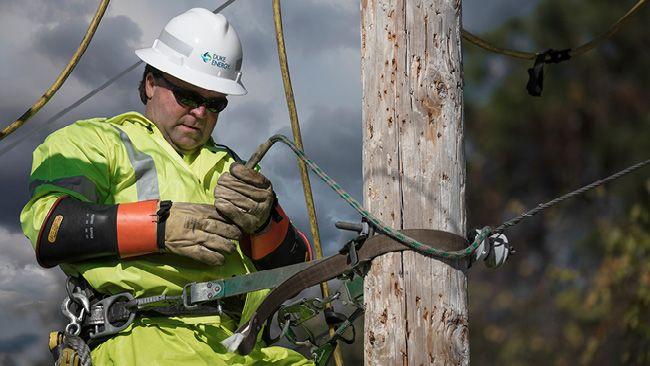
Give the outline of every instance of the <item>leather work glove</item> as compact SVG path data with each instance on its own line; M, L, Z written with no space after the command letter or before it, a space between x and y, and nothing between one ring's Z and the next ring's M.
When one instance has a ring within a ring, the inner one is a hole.
M221 175L214 190L215 206L221 214L231 220L247 234L253 234L264 228L269 221L270 216L275 200L275 195L271 183L266 177L252 169L238 163L233 163L230 167L230 171Z
M241 230L218 213L213 205L205 204L199 204L180 202L172 202L168 217L165 222L165 249L170 252L190 258L214 266L222 265L225 261L225 255L233 252L237 246L231 240L240 240L242 236Z

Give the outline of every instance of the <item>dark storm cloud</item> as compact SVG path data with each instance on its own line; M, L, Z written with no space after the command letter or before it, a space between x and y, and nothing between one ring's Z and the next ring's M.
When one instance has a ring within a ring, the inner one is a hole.
M0 1L0 11L5 12L10 12L23 15L27 15L37 23L43 23L56 22L60 20L75 17L81 17L85 15L93 14L97 9L99 2L92 2L81 0L59 0L37 1L5 0Z
M245 14L234 5L226 9L223 14L232 22L240 37L244 53L243 70L246 71L250 67L261 70L269 66L270 61L277 63L277 54L275 34L271 2L266 1L262 2L256 2L254 6L249 6L244 8ZM242 15L254 20L245 24Z
M315 156L323 159L321 163L322 167L331 172L332 177L345 183L353 184L361 180L361 154L362 150L361 141L361 109L334 108L319 106L313 109L311 118L305 129L305 143L309 146L308 151Z
M362 203L362 158L361 113L360 109L317 107L313 110L309 123L305 126L305 135L304 140L307 152L313 156L321 168L325 171L354 198ZM341 198L325 184L312 174L313 187L318 198L318 214L323 240L323 246L325 251L338 249L350 235L335 228L334 223L339 220L354 221L360 221L358 214Z
M258 69L262 69L269 65L269 63L277 58L274 36L270 33L256 31L250 32L244 32L241 36L244 49L244 63L242 66L245 71L248 65Z
M247 159L258 145L266 138L270 135L270 118L272 115L270 108L270 103L256 102L244 102L235 106L231 109L230 107L220 115L217 125L213 134L216 142L229 146L243 159ZM231 97L232 100L238 97Z
M88 48L74 71L73 76L88 86L96 86L99 80L104 80L114 76L138 60L134 54L134 45L139 42L142 31L136 23L125 16L108 16L104 18ZM44 25L38 30L34 42L36 50L49 59L56 65L65 65L76 49L88 25L83 18L71 18L54 25Z
M4 187L11 187L9 192L3 190L3 195L2 210L0 210L0 227L5 227L14 232L20 232L19 215L23 207L29 198L28 187L29 168L31 165L29 160L18 159L20 165L11 167L11 174L3 174L0 178L0 184ZM31 157L31 152L23 151ZM3 159L4 164L6 167L6 159ZM28 163L26 166L24 163Z
M282 2L282 13L285 44L288 53L297 53L303 56L310 55L316 57L325 52L330 52L345 48L359 48L359 10L355 8L350 9L341 5L312 1ZM273 16L271 2L261 2L251 9L248 15L254 18L259 26L253 27L246 27L238 26L239 18L233 17L233 21L241 37L245 52L245 65L250 65L259 69L266 67L271 62L277 63L277 52Z
M36 342L39 338L34 334L23 334L14 336L4 339L0 339L0 352L15 353L22 352L25 348L30 346Z
M318 106L312 109L310 118L302 123L301 129L305 151L309 156L313 160L333 178L340 182L345 187L350 187L350 193L360 193L352 190L361 180L361 110ZM275 173L288 175L294 171L295 159L285 159L273 168ZM290 128L286 127L277 132L291 136Z
M34 360L44 358L47 353L42 347L47 341L48 331L61 328L61 315L58 309L62 296L61 291L64 282L62 272L57 269L44 270L37 265L34 256L34 252L28 240L20 233L13 233L0 226L0 247L4 251L0 259L0 294L0 322L4 328L13 330L0 338L0 352L6 361L10 359L20 365L33 364Z
M287 44L287 48L293 47L305 54L313 54L317 56L324 52L330 52L345 48L360 48L360 14L358 8L349 9L340 5L322 2L295 1L297 2L284 2L282 9L285 37Z
M38 135L34 135L29 137L21 143L17 145L11 150L0 156L0 162L3 168L3 174L0 174L0 185L3 196L0 213L0 228L5 228L12 232L20 232L19 218L19 214L23 206L28 201L28 179L31 166L31 160L32 152L37 144L35 141L40 139ZM12 120L24 112L27 107L26 105L14 106L16 105L2 105L6 100L0 101L0 116ZM4 150L5 145L12 144L17 140L22 138L35 124L32 120L0 142L0 150ZM31 101L26 101L25 104L33 102Z

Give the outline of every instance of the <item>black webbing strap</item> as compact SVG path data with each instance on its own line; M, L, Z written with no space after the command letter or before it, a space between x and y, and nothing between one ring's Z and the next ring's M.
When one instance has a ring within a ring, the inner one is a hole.
M556 50L552 49L549 49L541 53L538 53L535 59L533 67L528 69L529 79L526 86L528 93L533 96L541 96L543 88L544 72L543 68L544 64L559 63L571 59L571 49Z
M135 312L136 316L145 317L165 317L188 316L220 315L225 313L230 314L235 314L235 311L224 308L225 307L220 308L213 306L200 305L195 308L189 309L184 308L181 304L148 308L145 310L132 309L127 307L127 303L115 303L108 309L108 321L111 323L117 323L126 321L130 318L131 314Z
M254 347L258 333L264 324L279 308L285 301L297 295L303 290L336 277L351 269L347 254L337 254L317 262L292 276L269 293L248 322L240 327L236 332L244 336L237 348L241 354L249 354ZM458 235L447 232L434 230L415 229L399 231L406 235L440 249L450 251L462 250L468 246L466 239ZM357 252L359 263L368 262L380 255L391 252L410 250L409 247L396 241L385 235L375 235L367 240Z
M127 292L105 297L93 303L90 308L90 312L83 320L84 330L88 331L87 335L94 340L103 340L120 332L132 324L136 317L164 317L218 315L226 315L239 323L244 302L240 296L233 296L219 300L215 306L207 305L195 305L187 308L180 296L160 295L136 299ZM96 297L102 296L98 293Z

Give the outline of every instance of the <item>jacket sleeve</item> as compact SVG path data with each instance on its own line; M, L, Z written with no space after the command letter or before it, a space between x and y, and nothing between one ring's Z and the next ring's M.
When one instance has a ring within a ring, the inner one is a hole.
M32 167L29 183L30 199L22 210L20 218L23 231L35 248L38 239L38 235L44 221L53 205L59 197L68 196L85 202L98 203L104 203L109 194L110 188L110 160L107 155L112 151L105 142L106 137L98 128L91 124L81 124L77 123L54 132L40 145L34 150Z
M262 269L270 269L282 267L301 262L308 261L313 259L312 249L309 242L304 234L294 227L290 220L277 202L273 209L269 223L264 231L257 234L245 237L239 242L243 252L252 259L257 268Z

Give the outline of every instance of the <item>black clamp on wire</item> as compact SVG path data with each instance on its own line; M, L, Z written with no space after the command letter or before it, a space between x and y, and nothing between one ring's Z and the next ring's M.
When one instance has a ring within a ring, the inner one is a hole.
M543 88L543 68L544 64L557 63L571 59L571 49L557 50L549 49L541 53L538 53L535 59L533 67L528 69L529 79L526 87L529 94L533 96L540 96Z

